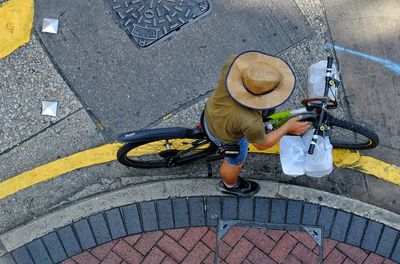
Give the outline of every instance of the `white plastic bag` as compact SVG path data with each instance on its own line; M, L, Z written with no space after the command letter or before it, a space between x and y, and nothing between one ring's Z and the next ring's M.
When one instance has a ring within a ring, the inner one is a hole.
M280 159L283 172L287 175L292 176L299 176L305 174L304 165L305 154L304 149L304 144L302 138L299 136L283 136L280 141Z
M283 172L287 175L296 177L305 174L311 177L322 177L330 174L333 169L332 146L329 141L329 137L318 136L316 146L312 155L307 153L314 132L313 128L302 136L285 136L280 139L280 159Z
M323 60L318 62L311 65L308 70L308 94L309 98L321 97L324 96L325 86L325 79L327 63L327 60ZM328 95L331 99L335 99L336 91L336 87L334 84L328 94ZM332 73L334 78L338 79L337 68L335 64L333 64L332 67Z
M322 177L328 175L332 172L333 168L333 163L332 150L333 148L328 137L323 138L322 136L318 136L316 144L314 151L312 155L308 154L308 148L310 144L314 131L314 129L310 129L307 133L303 135L303 142L305 146L306 152L304 162L304 169L307 176L314 177Z

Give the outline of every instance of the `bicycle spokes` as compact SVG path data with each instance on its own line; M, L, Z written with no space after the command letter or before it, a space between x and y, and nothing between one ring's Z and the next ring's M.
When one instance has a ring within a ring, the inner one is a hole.
M192 150L194 147L197 151L207 149L210 145L210 143L203 141L205 140L185 138L183 139L173 139L161 140L148 143L131 150L127 155L129 157L142 157L148 155L158 155L162 157L167 158L171 157L182 151Z

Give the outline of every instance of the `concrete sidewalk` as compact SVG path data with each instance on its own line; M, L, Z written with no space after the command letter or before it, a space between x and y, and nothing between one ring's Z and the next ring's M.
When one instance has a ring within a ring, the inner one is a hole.
M200 113L218 75L218 71L226 55L248 49L257 49L271 52L285 59L292 65L299 80L296 91L286 107L295 107L307 93L307 69L310 64L326 57L325 43L333 43L345 85L339 92L339 108L336 115L367 126L378 133L382 143L377 149L365 153L399 166L399 145L400 114L398 89L400 53L396 48L398 44L400 7L398 1L362 1L288 0L281 3L277 1L248 1L244 6L235 1L228 5L215 0L215 12L199 21L199 27L189 28L176 37L142 53L138 51L113 20L106 2L96 5L90 1L82 4L90 11L88 16L74 20L75 13L83 11L72 3L53 4L46 10L48 1L36 1L35 28L30 42L0 62L0 182L9 179L16 175L46 163L110 141L117 131L148 126L195 126ZM161 180L205 178L207 174L205 163L201 162L179 168L151 170L128 169L115 162L106 164L75 171L25 189L0 201L0 233L4 233L91 197L144 183L155 183ZM337 168L330 176L318 179L302 176L295 179L282 174L278 156L264 155L252 155L243 173L244 177L267 180L309 187L366 202L399 214L400 187L359 172ZM260 26L255 18L241 23L249 12L260 7L270 10L288 10L287 20L281 22L276 34L258 36ZM45 35L39 31L42 18L49 15L59 16L62 31L56 36ZM60 112L57 118L40 116L40 100L55 100L60 102ZM147 90L128 84L136 82L130 74L130 69L144 70L139 83L149 85ZM333 251L347 263L357 262L339 248L339 243ZM137 98L124 96L132 91L114 91L119 87L139 89ZM382 232L381 237L395 235L390 256L395 256L398 234ZM233 23L235 27L224 21L234 14L240 14ZM176 80L173 74L183 66L176 62L183 62L185 69ZM156 91L160 87L171 89L175 97L169 98L166 91ZM383 260L369 251L359 251L362 256L370 256ZM112 55L118 58L132 58L121 64L113 60ZM157 114L147 110L156 104L161 106ZM145 83L159 73L164 79ZM97 30L111 29L109 34L96 34ZM180 50L192 51L184 56L174 53ZM138 108L144 106L145 115L137 115ZM124 114L123 108L132 105L131 112ZM157 60L157 72L150 66ZM226 23L223 28L213 27L219 23ZM196 65L188 66L192 60L199 60ZM224 35L225 45L217 39ZM107 42L101 43L100 38L107 36ZM163 48L167 48L169 56L164 56ZM107 73L97 77L98 73L112 69ZM186 90L184 94L179 93L181 85ZM206 32L209 38L202 37L201 32ZM134 57L140 58L141 63L136 63ZM115 78L120 85L113 87ZM204 45L209 52L203 55ZM90 53L94 50L109 53ZM117 92L120 101L112 96ZM242 13L240 8L246 8L247 13ZM197 76L186 80L185 76ZM89 41L94 36L98 41ZM155 95L160 101L153 101Z

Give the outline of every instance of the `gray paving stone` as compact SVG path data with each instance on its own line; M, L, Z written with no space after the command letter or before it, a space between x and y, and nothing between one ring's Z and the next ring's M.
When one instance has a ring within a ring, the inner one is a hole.
M29 43L19 48L17 52L11 54L5 59L0 59L0 79L1 87L0 91L1 105L0 110L1 122L0 145L0 153L7 149L16 145L25 140L35 136L46 129L53 124L66 117L82 107L75 95L58 73L51 61L34 34L31 34ZM51 118L47 118L40 115L40 100L45 99L55 99L59 102L60 106L57 117ZM14 168L2 160L2 170L5 167L1 174L7 173L7 167L15 173L16 168L25 172L24 165L31 160L24 160L14 156L14 160L18 160L22 164L14 163ZM54 148L48 148L48 145L41 145L36 151L34 157L41 158L42 151L47 153L47 149L52 154L61 150ZM64 156L71 144L66 144L61 149ZM19 110L15 112L15 106L20 106ZM19 156L27 157L25 152ZM84 142L83 133L80 138ZM40 161L36 164L45 164ZM54 155L55 159L58 153Z
M53 263L50 257L47 252L45 247L40 239L37 239L27 244L27 247L35 263L46 264L51 264Z
M12 252L12 255L17 264L35 264L26 247L27 246L24 246L17 249Z
M87 219L83 219L73 224L76 234L81 246L82 250L85 250L93 247L96 246L96 242L94 238L94 236L91 230L88 222Z
M361 248L371 251L375 252L377 245L379 241L380 235L383 228L383 225L374 221L369 220L365 232L363 239L361 243Z
M400 239L398 239L397 242L396 246L393 251L391 258L392 259L395 261L399 262L400 264Z
M218 220L219 219L221 218L221 204L220 197L207 197L207 226L217 226Z
M360 247L362 238L364 234L365 227L367 223L367 219L357 216L353 216L352 219L349 229L347 237L345 241L345 242L350 244L354 246Z
M204 207L203 198L201 197L190 197L188 203L189 201L189 205L190 225L193 226L204 226L205 224L205 218Z
M317 223L318 213L318 205L305 203L303 207L303 211L302 224L309 225L314 225Z
M225 219L237 219L238 217L238 201L236 197L222 197L222 218Z
M176 228L189 227L190 225L188 208L187 199L185 198L178 198L172 200L173 210L175 225Z
M0 257L0 264L17 264L14 259L10 253L8 253Z
M239 197L238 215L240 220L253 221L254 207L254 200L251 198L245 198L241 197L240 199Z
M286 223L289 224L296 224L296 225L301 223L302 207L302 203L298 201L289 201L287 207Z
M92 229L95 240L98 245L108 242L112 240L107 224L104 217L103 213L98 213L100 214L93 215L88 218L89 220L90 225Z
M140 205L140 212L142 219L143 231L153 231L158 229L158 223L156 214L155 203L154 201L150 201L146 202L141 202Z
M66 252L68 257L74 256L75 255L81 252L81 249L77 239L74 234L71 226L70 225L57 230L57 232L59 237Z
M60 240L55 232L52 232L52 233L45 235L42 239L43 242L46 247L48 252L49 252L50 256L54 263L57 263L67 258L67 256L63 247Z
M123 237L127 235L123 222L121 214L119 208L115 208L105 212L105 214L108 224L112 239L115 239Z
M328 238L331 231L333 221L335 214L335 210L330 208L325 207L321 207L319 216L317 224L321 226L323 226L323 236Z
M335 219L332 228L330 236L330 238L343 242L344 242L346 235L347 229L350 223L351 215L348 213L341 211L337 211Z
M272 200L271 209L271 217L270 222L273 223L277 223L281 224L285 223L286 213L286 206L287 202L286 200L278 199L274 199Z
M270 204L271 200L267 198L264 198L256 197L255 204L255 211L254 215L256 223L257 222L269 222L270 212Z
M380 238L376 252L377 253L387 258L390 257L391 252L395 245L396 239L399 233L399 232L389 227L385 226L384 230L383 230L381 238Z
M172 204L170 199L166 199L168 200L160 200L156 201L157 210L159 227L161 229L169 229L174 228L174 221L172 208Z
M141 225L138 211L137 206L136 204L132 204L127 206L122 207L123 217L127 232L128 235L136 234L142 232L142 228Z

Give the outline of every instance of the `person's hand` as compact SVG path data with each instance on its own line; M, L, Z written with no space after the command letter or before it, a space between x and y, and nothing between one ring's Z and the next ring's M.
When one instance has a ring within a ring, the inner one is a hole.
M309 122L304 122L300 121L302 118L302 116L296 116L296 117L289 119L284 125L288 134L301 135L303 134L309 130L311 126Z

